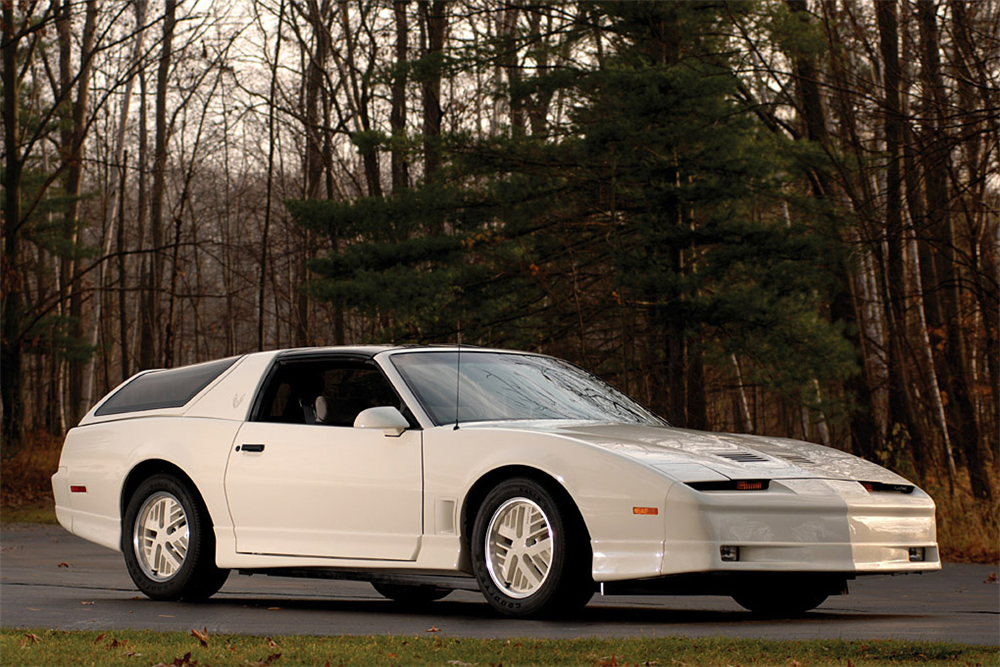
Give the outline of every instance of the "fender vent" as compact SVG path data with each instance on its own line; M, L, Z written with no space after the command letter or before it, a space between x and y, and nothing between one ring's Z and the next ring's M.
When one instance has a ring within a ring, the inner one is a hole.
M713 452L712 454L721 458L743 463L750 463L767 462L768 459L754 453L745 451L736 451L732 452Z

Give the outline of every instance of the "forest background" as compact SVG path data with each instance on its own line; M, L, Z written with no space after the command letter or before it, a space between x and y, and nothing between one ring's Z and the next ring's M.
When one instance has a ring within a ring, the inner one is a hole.
M882 463L923 484L938 500L940 537L949 558L998 559L1000 350L998 346L1000 171L1000 3L956 0L720 0L697 2L532 2L528 0L243 0L236 2L157 0L3 0L2 450L4 507L44 497L62 436L104 394L138 370L192 363L260 349L348 343L461 343L541 351L574 361L625 390L678 426L789 436L834 446Z

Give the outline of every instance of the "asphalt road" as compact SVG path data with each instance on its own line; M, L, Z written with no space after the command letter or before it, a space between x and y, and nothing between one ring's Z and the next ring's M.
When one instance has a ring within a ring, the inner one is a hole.
M478 593L457 591L444 600L414 611L382 598L366 583L232 575L220 593L207 602L198 604L156 602L139 595L128 577L121 555L76 538L55 526L23 525L5 526L0 534L0 624L4 627L37 627L75 630L147 629L185 631L206 626L211 633L340 635L345 634L422 634L436 627L442 636L529 637L725 636L782 639L844 638L849 639L892 638L951 641L991 645L1000 644L1000 594L995 565L946 565L942 572L923 575L868 577L851 583L851 595L831 598L817 610L795 620L759 620L725 597L596 597L586 609L573 619L553 621L507 619L494 614Z

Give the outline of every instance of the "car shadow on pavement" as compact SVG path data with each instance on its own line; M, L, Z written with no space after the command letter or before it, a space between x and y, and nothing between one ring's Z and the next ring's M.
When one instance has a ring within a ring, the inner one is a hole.
M745 610L723 610L680 608L645 603L640 607L603 604L589 606L572 614L557 617L522 619L503 616L494 611L484 602L444 600L420 605L403 604L384 599L333 599L268 597L263 599L246 597L221 596L196 605L204 610L213 607L237 607L273 611L289 610L369 616L375 619L379 617L404 617L423 618L436 622L447 619L458 621L486 620L501 624L540 623L561 625L590 624L632 626L647 623L678 625L723 624L812 623L829 621L867 623L883 620L918 619L921 614L878 614L841 610L815 610L798 616L778 618L757 615Z

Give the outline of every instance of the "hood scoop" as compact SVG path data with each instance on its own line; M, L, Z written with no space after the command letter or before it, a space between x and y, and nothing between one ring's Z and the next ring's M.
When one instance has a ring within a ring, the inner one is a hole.
M763 463L768 461L768 459L757 454L747 451L727 451L723 452L707 452L710 454L725 459L742 463Z

